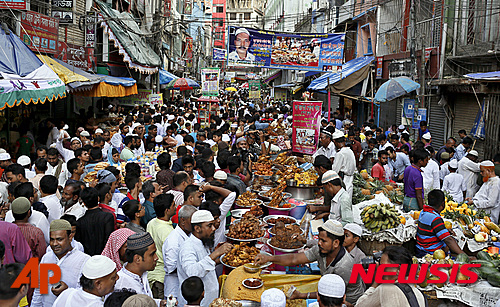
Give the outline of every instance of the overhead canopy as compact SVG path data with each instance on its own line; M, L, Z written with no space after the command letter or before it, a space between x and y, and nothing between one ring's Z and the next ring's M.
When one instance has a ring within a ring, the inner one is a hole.
M485 80L488 81L500 81L500 71L492 71L494 72L476 73L475 73L464 75L464 77L471 79Z
M66 89L70 92L77 90L89 90L96 84L101 83L101 78L97 75L88 73L82 70L60 60L52 58L42 55L37 55L40 60L51 68L61 79L66 85Z
M46 100L52 101L59 98L66 97L65 84L47 65L43 64L27 46L13 33L7 30L7 34L0 26L0 111L6 107L12 107L23 103L27 104L32 103L45 103Z
M327 73L312 81L307 89L312 91L325 90L330 85L330 90L334 93L340 93L354 86L367 77L369 73L369 65L375 59L371 55L366 57L360 57L347 62L342 65L342 71L337 73Z
M135 94L138 94L137 85L135 80L131 78L124 78L98 74L97 76L101 78L102 81L98 84L94 86L91 90L77 93L79 95L90 97L123 97Z
M160 69L159 73L160 79L160 85L168 84L169 83L173 80L180 78L175 75L163 69Z
M161 62L160 58L145 40L145 36L135 20L135 18L130 12L120 12L111 8L111 4L104 3L98 0L95 0L100 10L99 14L101 25L109 35L109 39L113 41L115 46L123 57L124 62L126 62L130 68L134 69L142 73L148 74L152 74L157 72Z
M189 78L179 78L175 80L173 80L168 84L166 88L168 89L181 90L179 91L191 90L195 88L200 88L199 84L195 81Z

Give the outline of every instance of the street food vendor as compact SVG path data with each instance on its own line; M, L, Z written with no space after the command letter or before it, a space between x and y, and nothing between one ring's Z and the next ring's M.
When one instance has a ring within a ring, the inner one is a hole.
M474 205L479 209L484 210L491 215L491 222L498 223L500 212L500 206L498 206L498 202L500 195L499 177L495 173L495 166L493 162L488 160L486 160L480 163L480 170L483 182L483 183L478 192L471 198L465 198L469 205Z
M436 250L441 249L446 252L450 251L455 254L459 254L463 253L462 249L460 248L448 229L446 228L440 213L445 207L445 194L440 190L435 189L428 193L428 205L424 205L423 209L419 216L418 222L417 235L416 237L417 243L416 255L419 259L427 254L433 254Z
M294 266L313 262L317 261L320 269L321 275L330 274L336 274L342 277L346 285L346 301L351 304L355 304L357 300L363 293L365 289L364 285L360 278L354 283L348 283L350 278L354 263L354 259L346 250L343 246L345 236L343 227L340 222L333 220L329 220L319 227L318 244L303 253L279 255L270 255L260 254L256 256L255 261L258 266L268 262L272 262L278 265L287 266ZM317 298L317 292L303 293L296 291L292 294L292 299L298 299Z

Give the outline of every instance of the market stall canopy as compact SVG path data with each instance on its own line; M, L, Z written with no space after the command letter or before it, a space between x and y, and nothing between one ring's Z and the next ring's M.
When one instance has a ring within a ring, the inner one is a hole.
M6 28L0 28L0 111L6 107L13 107L22 103L27 104L32 103L36 104L61 98L66 97L66 91L64 82L46 65L21 41L19 37Z
M198 100L196 101L201 102L217 102L221 101L216 97L206 96L202 96L196 99Z
M500 71L492 71L494 72L475 73L467 74L463 76L470 79L474 79L488 81L500 81Z
M307 89L314 91L325 90L329 86L332 93L340 93L351 88L360 82L368 76L370 64L374 61L374 57L370 56L366 57L360 57L347 62L342 65L342 71L335 73L327 73L319 77L311 82Z
M71 93L76 90L82 91L85 90L91 90L94 85L101 82L101 78L97 75L88 73L82 70L62 61L58 59L51 58L47 56L41 55L37 55L40 60L51 68L61 79L66 85L67 91Z
M109 39L113 41L115 46L123 57L124 62L126 62L130 68L145 74L151 74L156 73L161 65L161 59L150 46L145 42L145 35L138 25L134 16L128 12L120 12L111 8L111 4L109 4L96 0L99 10L99 19L105 32L109 34Z
M407 77L397 77L387 81L380 86L375 95L374 101L379 103L389 101L405 95L419 88L420 88L420 84L414 81Z
M169 83L173 80L180 79L177 76L163 69L160 69L159 73L160 79L160 85L164 85Z
M235 92L238 90L234 87L229 87L225 88L225 91Z
M98 74L97 76L101 78L102 81L96 85L89 91L77 92L76 95L91 97L124 97L135 94L138 94L136 80L129 78L117 77L106 75L102 75Z
M200 87L198 83L191 79L187 78L179 78L175 80L173 80L168 84L166 88L168 89L181 90L179 91L191 90L195 88L199 88Z

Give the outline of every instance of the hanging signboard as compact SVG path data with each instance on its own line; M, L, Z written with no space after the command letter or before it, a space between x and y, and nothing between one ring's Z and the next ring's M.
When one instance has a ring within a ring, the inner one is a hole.
M293 101L293 112L292 151L310 155L315 154L319 138L321 114L321 110L323 102L319 101Z
M219 83L220 69L218 68L204 68L201 70L202 86L202 95L205 96L218 96L219 88Z
M248 80L249 88L249 98L252 99L260 99L261 97L261 85L260 80Z
M377 57L377 60L376 79L382 79L383 71L383 57Z
M404 117L409 118L413 118L414 116L414 110L416 103L415 99L413 99L405 98L403 104L404 113Z
M267 31L248 28L229 26L228 45L228 65L241 66L305 70L314 71L327 71L332 70L334 66L341 66L343 61L344 38L344 34L295 34Z
M427 109L425 108L417 108L419 109L414 108L414 116L412 124L412 128L415 129L419 129L421 120L422 121L427 121Z
M90 11L88 11L86 16L85 23L86 24L85 29L85 47L90 48L95 48L95 42L96 38L95 36L96 32L96 28L97 18L96 12Z
M149 95L148 99L150 104L153 106L158 106L156 105L162 106L163 104L163 100L162 93L158 94L149 94Z
M213 49L213 61L226 61L227 59L227 51L226 49L214 48Z
M58 28L59 24L57 19L32 11L23 11L21 14L21 34L20 36L26 45L32 50L38 53L43 53L58 54Z
M186 58L188 59L192 59L193 55L193 38L189 37L187 37L186 40Z
M62 41L59 41L58 46L58 53L56 57L61 60L75 67L85 70L92 70L92 62L90 56L88 52L88 48L84 48L83 46L79 46L71 44L68 44Z
M485 120L483 114L484 109L485 107L485 103L483 99L483 102L480 110L479 110L472 128L470 133L474 138L479 139L484 139L485 137Z
M152 95L152 90L144 89L138 89L138 94L136 94L124 97L117 98L117 101L118 99L120 105L125 106L133 106L137 104L141 106L149 102L149 97L151 93Z
M60 24L73 24L73 0L53 0L52 2L53 6L52 13L52 17L56 18L58 19Z
M26 10L27 6L26 5L26 1L24 0L3 0L1 1L0 2L0 9L9 9Z
M231 82L235 82L236 72L225 72L225 75L224 80L227 81Z
M192 13L192 4L193 6L192 0L184 0L184 14L187 15L191 15Z

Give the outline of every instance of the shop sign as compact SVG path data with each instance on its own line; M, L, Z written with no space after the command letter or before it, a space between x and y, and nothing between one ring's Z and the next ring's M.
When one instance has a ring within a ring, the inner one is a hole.
M9 9L26 10L26 1L24 0L3 0L1 1L0 2L0 9Z
M205 96L218 96L219 90L220 68L203 68L202 70L201 68L202 88L202 95Z
M59 53L56 57L66 63L83 70L92 70L92 61L91 56L89 53L89 48L84 48L83 46L79 46L65 43L60 41L58 45L59 45Z
M382 79L383 71L383 57L377 57L377 62L376 75L376 79Z
M292 151L295 152L311 155L316 152L319 138L322 103L322 101L293 101L293 112Z
M59 19L59 23L62 24L73 24L73 0L53 0L52 5L53 3L52 17Z
M58 50L57 48L58 40L58 20L54 18L32 11L26 11L21 13L21 27L20 36L26 45L32 50L38 53L44 53L57 54Z
M96 12L91 11L87 13L85 20L85 47L90 48L95 48L96 34L96 29L97 17Z
M127 106L133 106L137 104L141 106L149 102L149 97L151 93L152 95L152 90L144 89L138 89L138 94L136 94L124 97L117 98L118 100L120 105Z

